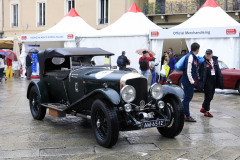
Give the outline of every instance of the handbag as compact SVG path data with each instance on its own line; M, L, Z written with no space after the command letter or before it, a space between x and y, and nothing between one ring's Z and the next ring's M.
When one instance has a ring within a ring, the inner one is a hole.
M163 64L160 72L160 74L162 77L166 77L166 70L164 68L165 64L164 66Z

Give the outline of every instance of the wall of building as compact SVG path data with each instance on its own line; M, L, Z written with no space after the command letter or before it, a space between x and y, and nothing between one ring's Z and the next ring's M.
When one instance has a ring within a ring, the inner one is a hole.
M2 6L3 0L0 0L0 38L2 36L3 28L3 11L2 13L3 9L3 4Z

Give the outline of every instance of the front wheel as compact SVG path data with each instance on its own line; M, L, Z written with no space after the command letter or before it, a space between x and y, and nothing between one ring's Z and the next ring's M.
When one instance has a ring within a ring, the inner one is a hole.
M30 91L29 100L29 102L31 113L34 119L40 120L44 119L44 118L46 114L46 108L41 106L40 101L40 96L39 92L36 87L37 86L33 86Z
M119 131L119 127L117 115L116 111L107 103L99 99L94 101L92 106L91 113L91 118L94 135L96 139L99 144L100 145L104 147L109 148L116 144L116 143L118 139Z
M173 138L181 133L182 130L184 125L184 115L182 103L181 103L179 99L179 102L174 98L169 97L164 100L165 104L165 106L163 110L163 114L167 116L170 121L169 122L166 127L159 127L157 128L160 134L161 134L166 137L171 138Z

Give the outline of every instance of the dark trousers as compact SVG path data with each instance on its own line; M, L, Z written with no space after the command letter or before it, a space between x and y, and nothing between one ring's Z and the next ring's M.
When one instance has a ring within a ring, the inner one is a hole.
M184 92L185 96L183 101L182 102L182 103L184 107L184 113L186 116L190 116L189 105L189 104L192 99L194 91L194 85L190 84L190 83L187 78L183 78L182 76L182 83L184 88Z
M32 78L30 78L32 74L32 66L27 66L26 69L27 75L27 79L30 80Z
M210 109L210 104L213 98L215 92L216 80L215 76L210 76L212 77L208 77L204 87L204 101L202 105L202 109L203 107L205 111L209 111Z
M119 70L125 70L126 68L126 66L123 66L119 67Z
M3 78L3 74L4 68L0 68L0 79L2 79Z

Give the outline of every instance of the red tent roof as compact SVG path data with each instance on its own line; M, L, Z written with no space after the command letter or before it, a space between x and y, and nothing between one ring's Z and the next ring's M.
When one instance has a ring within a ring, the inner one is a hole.
M79 15L73 7L68 13L66 16L75 17L79 17L77 16L81 17Z
M219 6L215 0L207 0L202 6L201 8L208 7L213 7L216 8L214 7L219 7Z
M125 12L127 13L128 12L132 12L136 13L141 12L141 11L138 7L135 2L131 5L131 7Z

